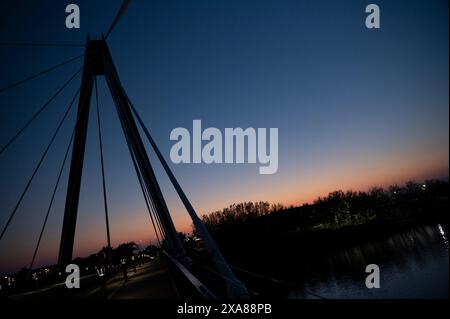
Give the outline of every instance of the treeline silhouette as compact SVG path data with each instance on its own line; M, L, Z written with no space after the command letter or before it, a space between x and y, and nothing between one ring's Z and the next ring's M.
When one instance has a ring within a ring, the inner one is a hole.
M287 207L280 204L270 204L266 202L246 202L232 205L220 211L216 211L202 217L203 221L223 250L235 250L243 246L253 249L270 246L277 242L278 247L290 245L286 240L305 238L313 234L315 242L320 239L318 234L326 234L335 233L344 234L348 237L356 236L359 229L368 234L372 225L384 225L376 231L381 232L394 226L415 222L420 222L437 218L447 218L446 212L448 207L448 181L438 180L429 180L423 183L409 181L403 186L393 185L387 188L375 187L366 192L360 191L333 191L326 196L317 198L313 203ZM333 236L338 240L345 236ZM309 244L317 244L309 240Z

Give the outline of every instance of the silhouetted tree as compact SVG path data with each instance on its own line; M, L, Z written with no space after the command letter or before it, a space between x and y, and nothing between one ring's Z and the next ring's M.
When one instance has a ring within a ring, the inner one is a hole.
M277 218L263 219L266 221L258 224L268 231L281 231L286 228L296 231L311 228L341 228L346 226L363 224L375 220L384 220L413 217L419 214L423 214L424 208L429 206L438 201L448 201L448 181L430 180L420 184L410 180L403 186L393 185L386 189L379 187L373 187L367 192L355 192L350 190L346 192L340 190L332 192L324 197L319 197L311 204L305 204L301 206L287 208L280 204L270 204L266 202L246 202L232 205L222 210L213 212L207 215L202 216L202 220L211 231L216 234L220 233L224 236L234 237L241 229L241 233L245 233L256 228L254 221L259 220L266 216L276 213Z

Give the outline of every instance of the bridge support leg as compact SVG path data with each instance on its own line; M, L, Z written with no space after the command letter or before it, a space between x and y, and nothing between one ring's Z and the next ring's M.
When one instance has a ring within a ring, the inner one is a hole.
M58 264L61 269L71 263L75 233L77 214L79 199L81 179L84 159L86 139L91 98L93 86L95 51L88 38L85 51L84 64L78 106L77 120L75 130L74 142L72 152L68 186L67 191L64 216L59 253Z
M58 262L61 269L71 262L72 258L81 181L83 166L91 97L95 75L105 75L110 90L114 100L119 117L131 155L136 163L137 174L141 174L145 186L152 199L168 242L175 255L183 255L183 246L175 228L146 152L135 122L125 93L121 85L105 40L92 40L88 38L86 46L82 80L78 105L77 121L75 129L75 137L71 160L63 223Z

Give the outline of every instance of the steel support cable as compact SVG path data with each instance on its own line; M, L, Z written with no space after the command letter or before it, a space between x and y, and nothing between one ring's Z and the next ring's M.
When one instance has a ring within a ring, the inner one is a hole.
M174 250L183 249L182 244L174 225L169 216L164 220L160 215L160 219L163 226L173 231L172 237L170 236L171 234L166 232L166 237L169 242L173 247ZM151 166L148 167L151 175L149 176L152 180L152 184L147 186L152 188L148 191L154 196L155 196L154 200L156 201L155 205L160 205L162 210L167 210L168 215L168 209L165 202L163 197L162 192L156 180L156 175L155 177ZM118 86L117 88L114 88L116 94L121 93L127 99L126 103L129 108L131 106L129 101L123 88L120 83L116 70L110 64L107 57L105 57L105 69L109 76L114 79ZM132 122L135 126L133 115L130 108L130 114L122 114L128 126ZM147 155L143 151L143 150L134 145L135 149L134 150L137 155L143 158L147 158ZM119 108L119 114L121 111ZM134 137L138 139L138 136ZM157 211L159 212L159 208Z
M230 279L219 272L218 272L207 266L203 265L201 265L201 267L213 274L214 274L227 282L238 287L240 286L239 283L237 283L233 280Z
M105 36L105 40L107 39L118 22L125 12L127 8L131 2L131 0L124 0L122 3L121 8L120 6L119 10L111 24Z
M124 134L127 141L127 145L130 151L134 167L136 171L143 194L144 198L146 201L147 206L149 210L149 214L153 221L152 215L152 211L148 205L149 200L153 208L153 212L157 221L160 232L162 237L166 237L164 229L162 226L159 215L156 213L156 209L154 207L153 199L149 191L146 186L142 181L142 174L136 162L135 155L136 150L133 147L127 132L128 131L124 130ZM106 72L109 72L110 76L115 76L114 72L111 70L109 65L107 65ZM125 119L119 116L119 119L122 124ZM113 98L116 104L120 102L116 100L115 94ZM155 232L156 234L156 229Z
M38 77L54 70L58 68L76 60L84 56L84 54L82 54L77 56L53 66L37 73L27 77L26 78L19 81L13 83L4 87L0 88L0 93L2 93L6 91Z
M173 248L176 252L178 248L180 251L184 251L183 243L180 238L173 222L170 217L168 210L167 212L168 216L168 220L164 224L168 223L166 227L168 227L169 231L173 231L173 238L172 238L166 234L167 242L168 240L169 245L173 246ZM131 112L130 112L128 121L134 122L134 119L132 111L132 104L120 83L119 84L119 88L125 96L127 104ZM154 184L156 195L161 194L159 195L163 196L160 188L156 180L155 180ZM160 209L167 209L166 205L162 197L162 203L163 207ZM160 214L164 215L164 211ZM157 212L158 210L156 207L155 209ZM152 177L156 179L156 176ZM157 203L154 203L155 207ZM156 197L155 201L158 199ZM118 73L113 73L116 74Z
M156 155L160 161L167 173L166 167L164 165L165 163L162 159L161 161L161 156L162 156L159 152L159 150L154 143L153 138L152 140L145 126L141 121L140 117L137 115L138 121L147 138L150 142ZM126 96L127 100L129 105L132 112L132 117L134 112L135 116L137 114L136 111L130 100L126 94ZM169 174L169 179L171 179L171 177Z
M142 192L146 205L148 212L152 222L153 227L159 243L161 243L160 239L158 235L158 231L159 230L161 238L165 237L164 233L163 233L161 225L156 213L155 214L153 203L153 199L150 193L142 179L142 173L136 162L135 155L132 151L131 156L132 160L138 179ZM155 217L157 221L158 230L155 225L154 221L154 217Z
M85 47L85 45L83 44L69 43L61 43L41 42L16 42L12 41L10 42L0 42L0 46L3 47Z
M51 211L54 200L59 184L65 165L73 140L75 132L75 130L73 130L62 162L56 182L53 191L43 224L40 233L35 249L33 255L29 268L30 273L32 269L34 264L41 241L44 232L48 219L49 215Z
M142 178L142 173L138 173L138 179L143 193L146 204L147 209L149 213L155 233L157 237L159 244L161 244L161 241L165 236L164 232L154 206L153 199L144 184ZM133 164L136 170L138 169L136 161L134 157L135 156L132 156ZM159 229L160 236L158 236L158 231ZM155 218L156 220L156 225L155 222Z
M154 206L153 199L150 193L142 179L142 172L137 164L134 151L131 150L131 143L127 142L128 145L130 145L130 152L132 160L138 179L142 192L145 201L154 229L156 235L159 243L161 244L161 239L166 237L165 233L162 226L161 227L161 222ZM158 229L155 228L154 217L157 222ZM129 140L128 134L126 131L125 133L127 141ZM160 236L158 236L158 231L159 229Z
M67 117L67 116L75 101L80 90L79 88L76 92L64 114L59 123L46 148L34 170L18 200L3 229L0 235L0 240L2 239L12 220L16 213L18 208L27 192L34 178L45 158L56 137L59 131Z
M147 189L147 194L150 207L149 206L149 210L150 214L153 214L155 221L156 219L156 224L159 230L161 238L160 244L162 244L163 240L167 237L166 233L161 221L155 205L153 197L151 195Z
M165 236L162 230L162 228L159 220L156 213L155 214L153 200L148 190L142 180L142 174L138 166L136 161L134 152L130 151L132 160L138 179L142 192L148 211L155 231L156 236L158 237L158 234L157 230L155 226L154 221L152 214L154 214L157 221L157 223L159 230L161 238ZM128 138L127 133L125 133L127 141L127 145L128 144ZM159 237L158 239L160 242Z
M141 183L143 188L145 188L145 192L148 199L148 201L147 205L151 204L150 205L149 207L148 205L149 213L154 215L157 222L157 225L159 230L161 234L161 238L165 238L166 236L165 231L164 229L155 205L154 200L150 192L142 181L142 175L141 173L140 179L140 183ZM135 163L133 164L137 166L137 164ZM133 159L134 161L135 162L135 159Z
M156 224L158 227L160 233L161 239L160 244L162 241L162 239L166 237L165 231L164 229L155 205L154 200L150 192L147 187L143 181L143 178L142 173L139 168L136 161L134 153L132 156L133 164L137 172L139 170L138 176L140 185L143 192L144 197L146 201L147 208L153 223L153 217L156 221Z
M150 206L148 196L149 196L148 191L145 190L144 187L141 174L139 172L138 177L139 183L144 196L145 203L150 216L151 220L159 245L161 245L160 235L159 237L158 232L158 231L156 226L154 220ZM133 164L136 170L138 169L137 166L137 165L133 155L132 158L133 160ZM159 228L159 232L162 234L161 228ZM158 225L159 227L161 226L159 225Z
M268 276L259 274L242 268L231 265L232 268L237 270L251 275L257 278L259 278L272 282L276 284L286 284L297 290L302 290L306 293L314 297L321 299L329 299L325 297L312 292L306 289L302 288L302 289L293 283L292 282L288 282L285 280L280 280L272 278Z
M98 91L97 80L94 76L94 82L96 98L96 106L97 120L98 132L100 152L101 168L102 179L103 197L105 213L106 227L107 236L108 254L108 263L111 263L111 249L110 230L109 226L108 205L107 201L106 188L105 173L104 166L103 147L101 129L101 124L99 108L99 102Z
M64 90L67 86L79 73L82 69L81 67L79 70L78 70L55 92L43 105L27 122L4 146L0 149L0 155L5 151L30 124L40 115L57 96Z
M253 276L257 278L263 279L279 285L284 284L288 285L297 290L302 290L306 293L314 297L321 299L328 299L325 297L317 294L310 291L306 289L302 289L293 283L285 280L274 279L274 278L264 275L260 274L238 267L231 265L230 266L230 267L241 272L243 272ZM206 266L202 265L202 267L203 267L211 272L215 273L218 275L222 277L222 275L209 268ZM223 276L224 279L229 280L224 277Z
M154 201L154 199L147 187L143 181L142 171L140 174L138 175L140 183L144 193L144 195L146 198L146 204L151 218L156 220L156 224L161 235L161 242L167 236L164 227L162 226L162 222L156 208ZM137 170L138 168L134 155L133 156L133 163L136 167Z
M157 239L159 245L161 246L162 242L165 237L164 233L159 220L158 221L157 215L154 210L153 205L150 198L149 200L149 198L148 191L147 193L146 204L151 220ZM142 180L140 182L142 185ZM155 222L156 219L156 224ZM158 234L159 231L159 236Z
M164 228L162 226L161 219L160 221L159 216L156 210L156 205L155 207L154 201L150 194L148 194L150 205L150 211L153 215L156 221L159 231L161 235L161 243L166 236Z
M139 181L144 192L144 196L146 196L146 202L150 216L153 220L152 214L156 220L159 231L161 235L161 238L167 238L167 235L162 223L161 219L156 207L154 198L151 191L148 189L147 185L143 181L143 176L142 172L137 164L135 154L133 154L132 157L136 170L139 170L139 175L138 173Z
M198 216L189 200L168 165L139 114L127 96L128 102L134 115L137 119L140 125L164 169L193 222L194 226L205 242L207 248L212 254L212 259L218 269L223 276L228 278L228 282L233 284L232 286L228 286L230 296L237 297L243 297L248 295L248 291L244 284L238 280L225 260L219 249L209 233L206 227Z
M162 226L163 222L161 218L157 212L156 205L154 202L153 196L151 195L152 191L148 189L146 184L145 188L149 194L150 202L154 208L155 216L157 216L157 220L159 223L159 227L164 230L165 238L170 242L172 241L171 240L166 233L166 229ZM117 73L114 68L110 65L109 61L105 58L106 63L105 66L106 66L105 70L111 77L115 78L115 81L120 85L119 88L113 88L117 94L117 90L121 88L122 92L125 96L126 98L126 94L123 89L123 88L120 84L118 77ZM137 149L129 148L135 151L134 152L135 154L139 153L140 154ZM125 116L124 121L130 121L130 118L126 117ZM117 103L117 99L114 99L116 102ZM143 156L146 154L141 154ZM128 100L127 103L129 103Z
M154 199L151 194L150 192L145 185L143 181L142 171L139 176L140 178L140 182L145 191L145 194L147 198L147 204L149 212L149 214L153 215L156 221L159 231L161 235L161 238L164 238L166 236L164 228L162 227L162 223L157 212L156 205L155 207ZM134 165L138 166L137 165L136 160L134 158Z

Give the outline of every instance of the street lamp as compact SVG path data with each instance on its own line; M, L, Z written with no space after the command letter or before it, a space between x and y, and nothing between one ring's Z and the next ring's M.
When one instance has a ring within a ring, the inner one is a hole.
M96 272L97 272L98 277L100 281L101 287L105 298L107 297L106 284L106 279L105 275L106 271L104 266L97 268Z

